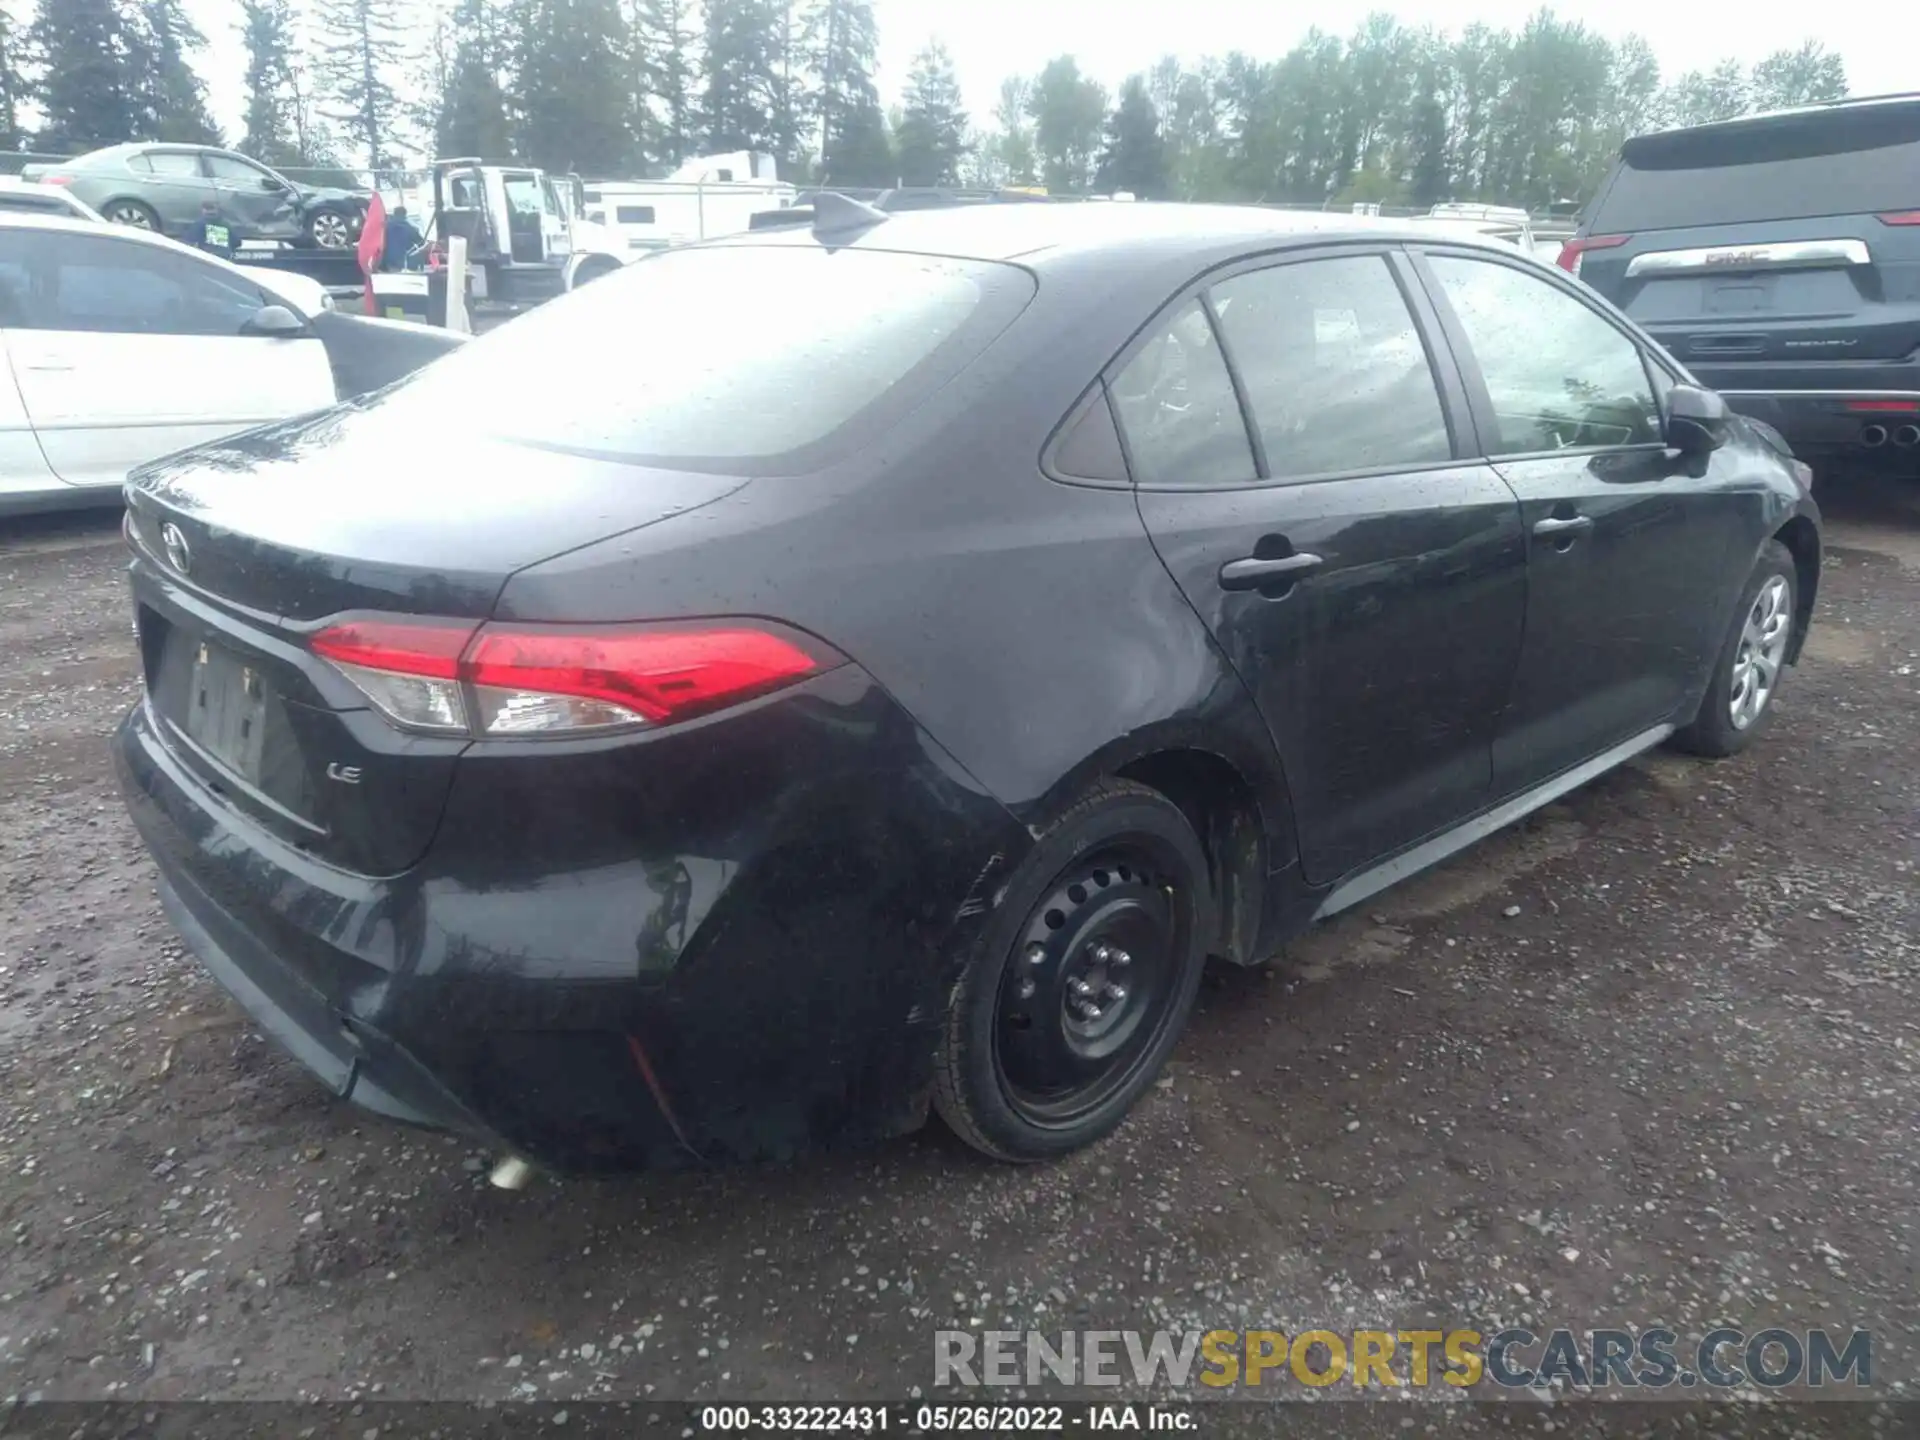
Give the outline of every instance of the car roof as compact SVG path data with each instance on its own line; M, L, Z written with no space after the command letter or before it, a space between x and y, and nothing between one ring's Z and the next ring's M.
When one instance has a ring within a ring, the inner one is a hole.
M1339 241L1430 242L1439 226L1430 221L1412 221L1314 211L1290 211L1250 206L1138 202L1129 204L983 205L888 213L886 219L844 237L799 225L747 232L716 242L722 245L823 245L913 252L981 260L1018 261L1039 268L1123 255L1138 259L1226 259L1238 253ZM1504 254L1514 249L1464 228L1449 238Z
M1920 109L1920 92L1905 92L1866 97L1859 97L1767 111L1691 126L1667 128L1628 138L1620 152L1629 165L1660 151L1683 136L1687 139L1742 135L1787 126L1809 125L1818 127L1825 123L1821 117L1834 117L1833 123L1846 124L1855 117L1877 113L1886 114Z

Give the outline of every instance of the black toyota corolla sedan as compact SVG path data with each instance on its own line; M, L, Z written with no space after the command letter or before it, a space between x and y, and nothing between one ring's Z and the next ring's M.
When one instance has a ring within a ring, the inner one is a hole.
M1579 283L1509 249L1361 219L1180 206L1013 206L885 216L848 204L819 206L812 224L664 254L522 318L372 397L170 459L129 484L131 572L146 690L116 739L123 785L180 934L253 1016L340 1095L389 1117L461 1130L539 1165L587 1170L773 1156L910 1130L932 1110L989 1155L1031 1161L1082 1146L1117 1125L1176 1043L1207 957L1254 964L1290 937L1663 741L1724 757L1760 735L1807 631L1822 547L1807 471Z

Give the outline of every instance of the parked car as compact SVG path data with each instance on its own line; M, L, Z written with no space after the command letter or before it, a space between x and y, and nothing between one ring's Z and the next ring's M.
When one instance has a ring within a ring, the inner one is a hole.
M24 167L23 178L67 188L114 223L190 240L205 216L205 206L212 201L237 242L270 241L335 250L346 249L356 241L369 201L364 193L303 185L244 155L208 146L134 143L106 147L66 161Z
M1913 179L1920 161L1920 95L1831 104L1643 136L1628 141L1561 255L1561 263L1629 314L1739 410L1773 425L1802 456L1881 462L1920 477L1920 190Z
M1348 217L1190 206L979 206L887 216L846 201L816 224L665 252L532 313L365 402L212 445L141 471L129 485L131 576L147 689L115 743L122 785L179 934L257 1020L338 1093L380 1114L467 1131L524 1162L588 1169L757 1157L900 1132L936 1110L982 1152L1022 1161L1058 1155L1108 1132L1153 1080L1188 1016L1207 956L1242 964L1664 740L1725 756L1760 736L1808 628L1820 566L1820 519L1799 466L1591 291L1501 244Z
M64 187L46 185L12 176L0 176L0 211L19 211L61 215L106 224L104 217Z
M0 514L117 502L128 471L145 461L249 427L320 409L386 385L464 342L451 332L339 313L311 278L238 266L159 236L51 214L12 211L0 206Z

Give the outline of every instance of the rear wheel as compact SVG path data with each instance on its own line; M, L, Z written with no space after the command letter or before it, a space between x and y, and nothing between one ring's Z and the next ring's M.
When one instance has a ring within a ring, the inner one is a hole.
M1797 574L1793 557L1782 543L1770 541L1743 590L1742 603L1716 662L1715 674L1694 720L1674 738L1680 747L1708 757L1732 756L1749 747L1771 720L1775 698L1784 674L1797 612Z
M1022 866L951 996L936 1069L934 1104L943 1118L967 1143L999 1159L1034 1162L1081 1148L1112 1130L1157 1075L1190 1013L1202 971L1212 900L1205 854L1183 813L1160 793L1128 781L1102 783L1051 826Z
M156 232L160 230L160 222L156 212L142 202L130 199L122 199L111 202L102 213L109 222L133 228Z

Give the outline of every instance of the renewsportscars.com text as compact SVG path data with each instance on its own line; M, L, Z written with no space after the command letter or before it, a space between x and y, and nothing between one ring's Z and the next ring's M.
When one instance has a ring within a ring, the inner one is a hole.
M1519 1388L1553 1385L1633 1391L1852 1386L1872 1385L1872 1334L1865 1330L1715 1329L1690 1340L1657 1325L1643 1329L1549 1330L1363 1330L1059 1331L938 1331L934 1337L934 1387L1037 1386L1050 1382L1069 1386L1207 1388L1301 1386Z

